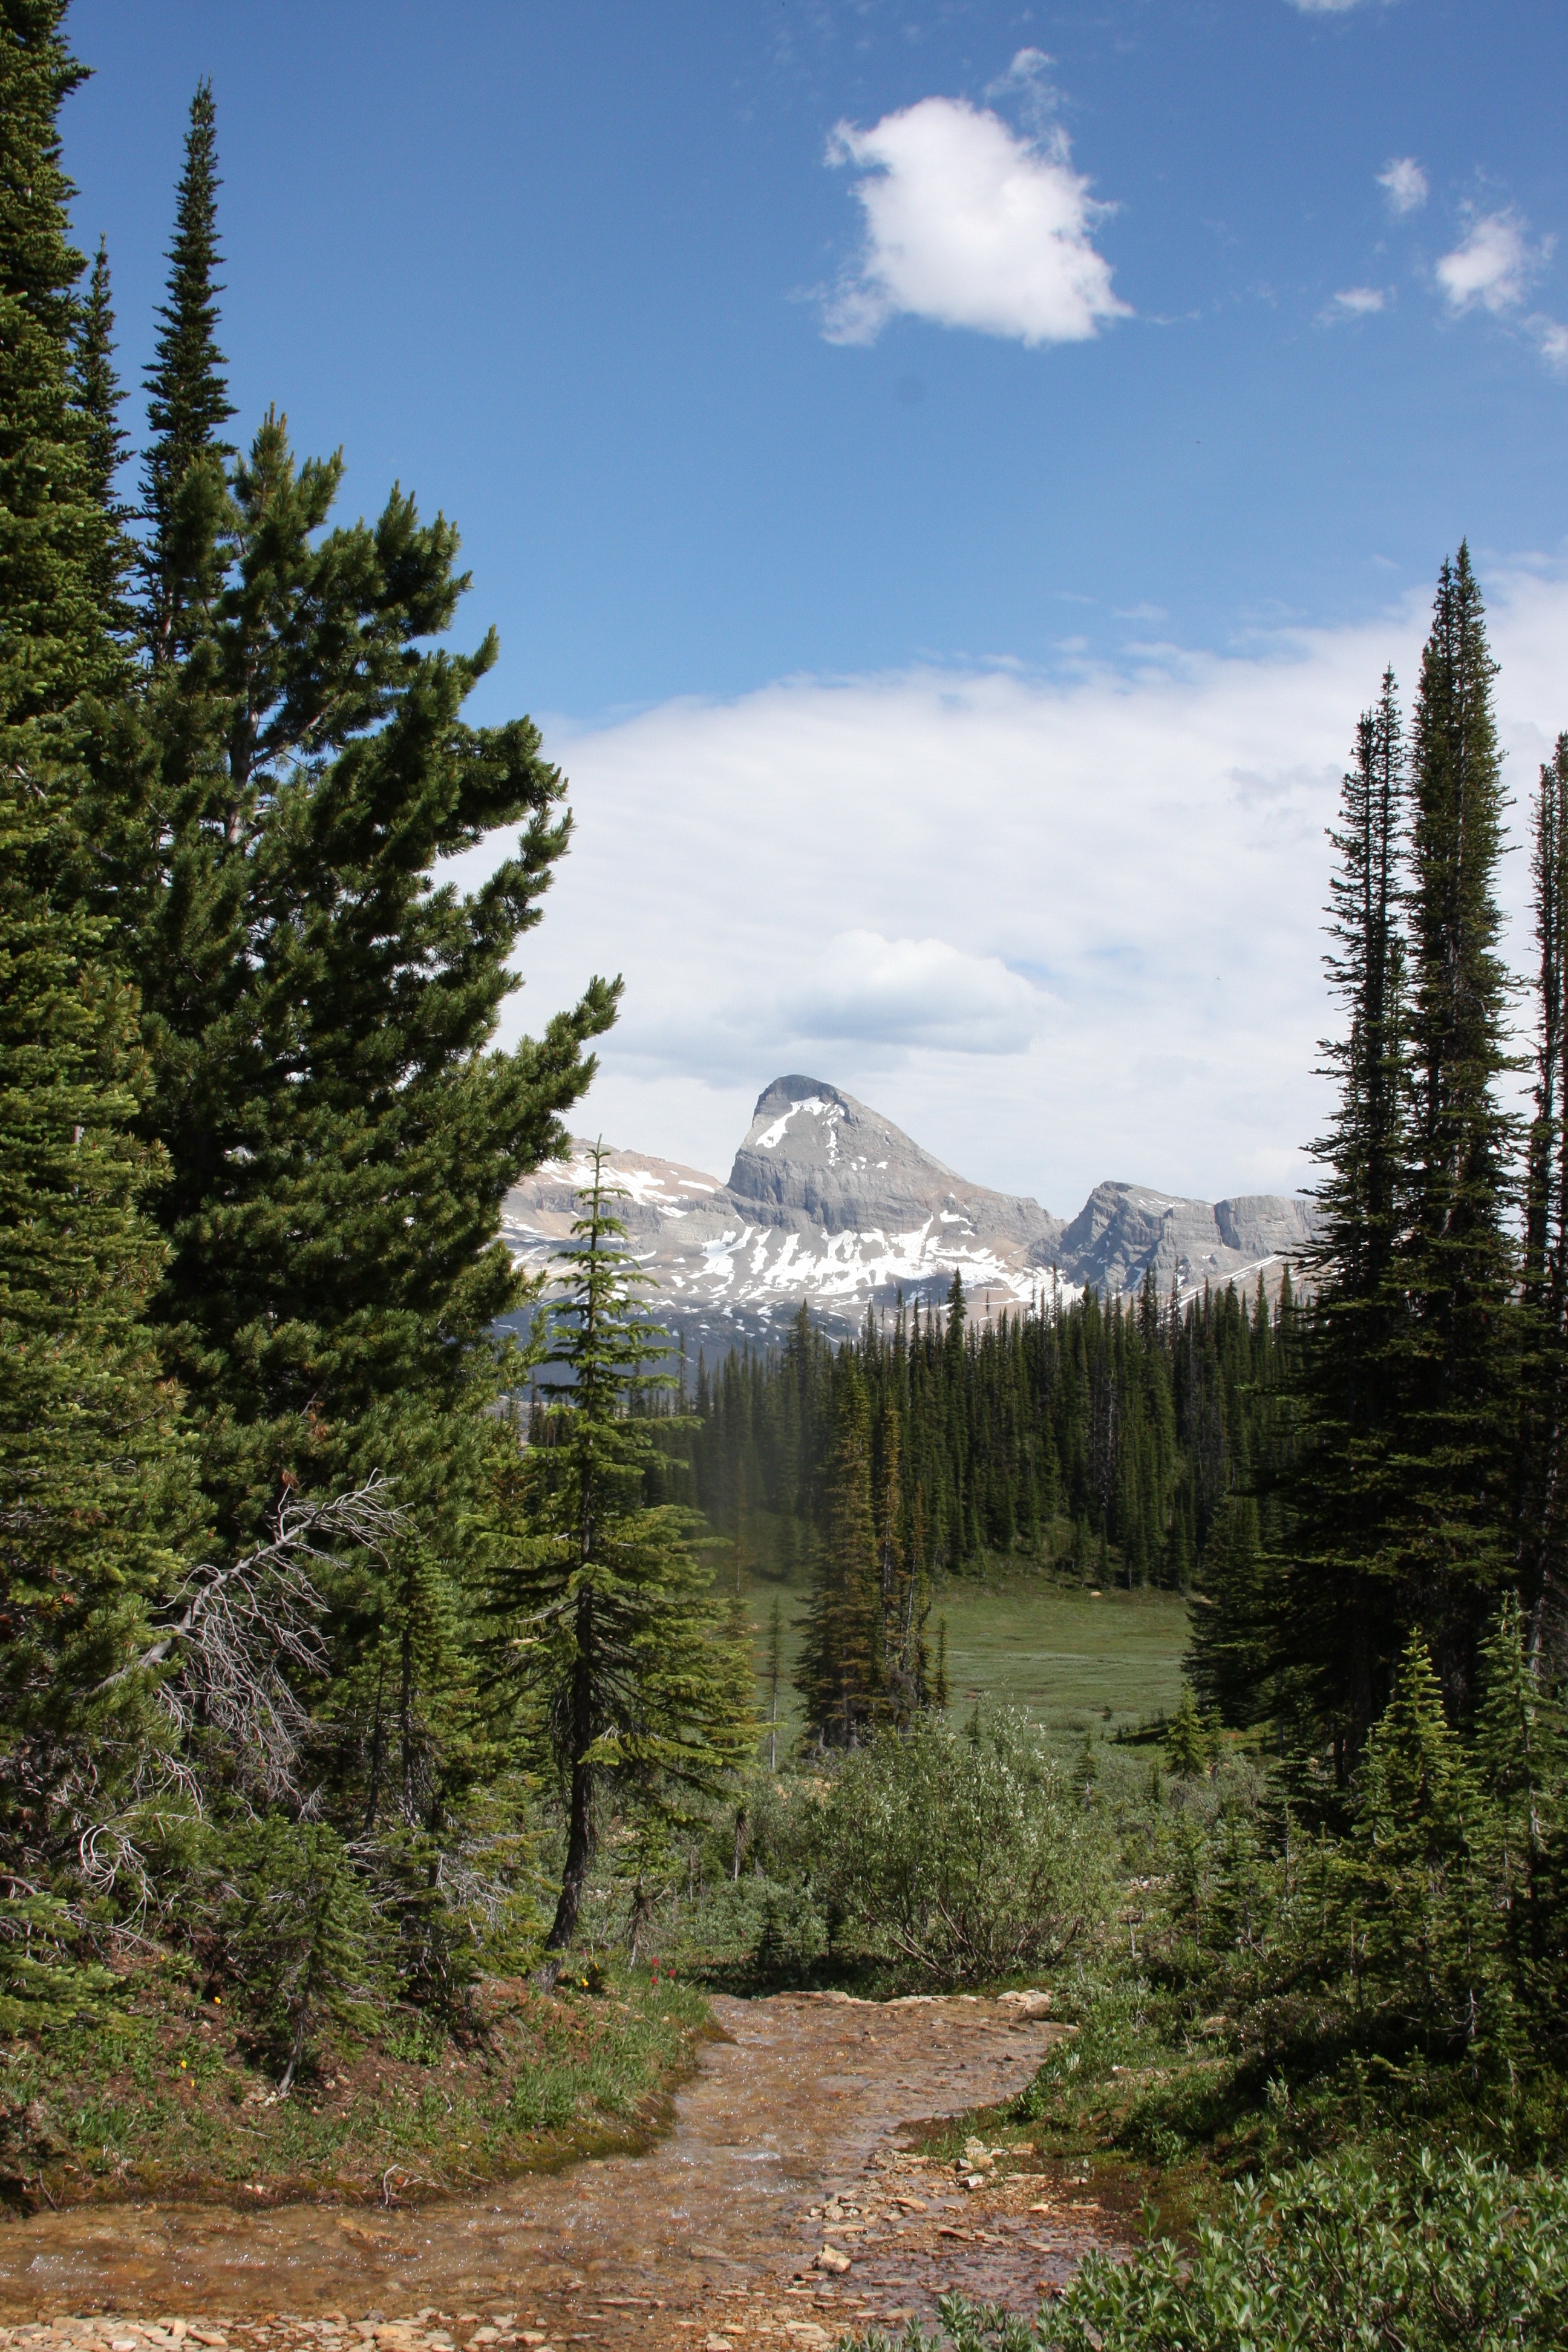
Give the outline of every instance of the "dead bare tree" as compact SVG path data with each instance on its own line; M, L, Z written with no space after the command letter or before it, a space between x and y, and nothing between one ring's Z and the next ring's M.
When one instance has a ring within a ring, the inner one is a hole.
M347 1494L317 1501L286 1491L272 1515L268 1541L224 1566L205 1561L192 1569L161 1612L153 1640L100 1685L100 1695L132 1676L151 1682L172 1735L152 1763L157 1778L196 1801L196 1783L182 1753L199 1731L216 1733L229 1748L242 1781L268 1801L300 1801L300 1752L313 1718L300 1685L325 1675L330 1666L320 1627L326 1605L312 1571L336 1562L345 1546L382 1557L404 1522L378 1473ZM90 1879L117 1875L124 1859L122 1825L99 1821L82 1833L82 1863Z

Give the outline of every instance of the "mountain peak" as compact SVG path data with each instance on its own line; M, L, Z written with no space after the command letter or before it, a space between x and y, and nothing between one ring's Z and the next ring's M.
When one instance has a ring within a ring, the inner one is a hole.
M763 1088L726 1185L690 1169L627 1150L608 1155L630 1247L663 1287L658 1311L710 1350L776 1332L804 1301L833 1330L858 1328L869 1304L889 1308L900 1297L941 1300L957 1270L977 1317L1090 1286L1108 1295L1131 1295L1151 1273L1163 1293L1265 1277L1276 1287L1283 1266L1312 1236L1311 1204L1289 1196L1237 1196L1212 1205L1121 1181L1099 1184L1070 1225L1030 1200L965 1181L872 1108L818 1077L789 1073ZM507 1196L502 1234L514 1255L530 1266L548 1264L569 1234L590 1147L574 1142L568 1159L542 1167Z

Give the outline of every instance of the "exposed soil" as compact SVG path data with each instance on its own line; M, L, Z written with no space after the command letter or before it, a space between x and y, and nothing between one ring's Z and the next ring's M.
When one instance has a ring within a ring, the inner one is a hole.
M1067 2280L1086 2246L1122 2233L1088 2193L1078 2168L1042 2167L1023 2149L963 2173L920 2152L930 2119L988 2108L1022 2090L1063 2029L1016 2004L956 1998L877 2003L798 1993L759 2000L718 2000L697 2074L676 2099L673 2128L643 2156L616 2155L489 2187L475 2199L353 2211L299 2202L245 2212L202 2204L149 2203L38 2214L0 2229L0 2317L32 2325L0 2329L0 2344L80 2346L123 2352L179 2344L346 2352L553 2346L792 2347L809 2352L847 2330L930 2311L952 2288L1028 2312Z

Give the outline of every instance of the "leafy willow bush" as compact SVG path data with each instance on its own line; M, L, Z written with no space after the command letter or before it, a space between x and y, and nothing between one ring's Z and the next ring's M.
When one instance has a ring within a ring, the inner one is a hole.
M905 1734L888 1730L846 1759L827 1793L818 1820L819 1895L839 1934L917 1973L922 1982L949 1985L986 1980L1052 1965L1095 1935L1107 1913L1110 1856L1100 1820L1021 1716L998 1710L956 1730L942 1719L921 1718Z
M1399 2173L1383 2172L1356 2153L1235 2189L1224 2221L1204 2226L1190 2256L1165 2239L1148 2244L1129 2262L1091 2253L1059 2305L1033 2325L952 2297L941 2305L944 2331L955 2352L1523 2352L1568 2343L1568 2183L1544 2174L1524 2176L1462 2156L1438 2161L1426 2154ZM901 2340L908 2352L930 2352L934 2342L913 2322ZM887 2340L871 2334L865 2352L887 2352Z

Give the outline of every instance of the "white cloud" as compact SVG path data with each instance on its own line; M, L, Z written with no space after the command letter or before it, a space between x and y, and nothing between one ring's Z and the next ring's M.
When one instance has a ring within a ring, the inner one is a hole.
M1526 237L1526 225L1512 209L1476 217L1461 243L1436 263L1436 278L1452 311L1461 313L1479 303L1495 316L1517 308L1550 247L1532 251Z
M590 1130L724 1173L762 1086L792 1068L839 1084L881 1108L953 1167L1068 1213L1108 1174L1206 1195L1289 1187L1307 1172L1300 1144L1321 1129L1326 1105L1315 1043L1331 1024L1320 964L1330 822L1356 722L1389 658L1409 693L1430 603L1425 589L1375 624L1261 640L1247 655L1161 656L1054 682L977 670L779 683L727 703L675 702L592 733L551 732L547 750L569 772L578 833L521 963L530 985L509 1011L510 1032L537 1027L595 971L626 973L625 1014L601 1047L603 1072L578 1118ZM1521 810L1567 712L1568 578L1522 565L1487 580L1510 786ZM1503 876L1521 969L1528 953L1526 859L1513 855Z
M1421 208L1426 202L1429 193L1429 182L1426 173L1415 157L1390 158L1377 178L1377 184L1386 191L1391 207L1396 215L1405 216Z
M1549 368L1556 374L1568 377L1568 326L1543 314L1534 314L1524 321L1527 331L1531 333Z
M1362 0L1290 0L1290 4L1301 13L1313 14L1324 14L1345 13L1362 4Z
M842 122L832 134L827 161L861 169L854 189L865 215L865 245L826 304L825 331L832 341L869 342L898 312L1021 341L1027 345L1088 340L1108 320L1131 313L1111 289L1110 267L1093 247L1090 233L1099 212L1059 131L1043 146L1016 134L994 114L953 99L930 98L863 131Z
M1335 294L1329 315L1359 317L1380 313L1386 306L1386 294L1383 289L1363 286L1341 290Z
M837 935L794 986L765 1006L763 1037L789 1030L796 1040L924 1047L983 1054L1014 1054L1025 1050L1039 1032L1049 1010L1048 997L996 957L957 950L942 938L889 940L875 930L853 929Z

